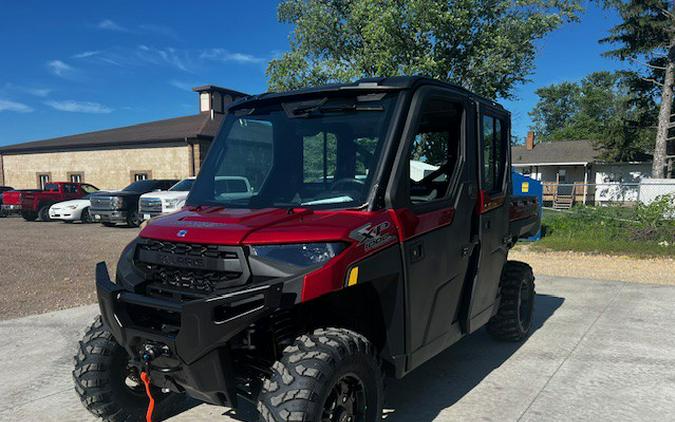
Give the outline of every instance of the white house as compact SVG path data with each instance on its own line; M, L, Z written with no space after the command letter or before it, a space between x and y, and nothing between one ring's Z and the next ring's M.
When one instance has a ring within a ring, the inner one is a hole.
M542 182L544 186L544 202L553 202L558 194L564 193L571 195L575 203L601 203L637 201L639 193L639 183L643 178L651 176L651 159L645 155L640 161L616 163L601 160L602 151L598 150L590 140L560 141L535 143L534 134L529 133L525 145L513 146L511 150L513 167L518 171Z

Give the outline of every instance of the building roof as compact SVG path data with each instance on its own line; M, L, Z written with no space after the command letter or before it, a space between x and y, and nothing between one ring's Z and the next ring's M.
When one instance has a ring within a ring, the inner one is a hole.
M211 113L200 113L200 114L155 121L124 127L85 133L0 147L0 154L6 154L30 152L40 152L97 148L102 147L125 147L146 144L157 144L184 141L188 138L214 138L223 120L223 115L214 113L212 118Z
M597 161L602 152L594 147L593 143L588 140L577 140L573 141L560 141L544 142L536 144L532 150L528 150L525 145L512 146L512 164L517 165L563 164L580 164L591 163Z

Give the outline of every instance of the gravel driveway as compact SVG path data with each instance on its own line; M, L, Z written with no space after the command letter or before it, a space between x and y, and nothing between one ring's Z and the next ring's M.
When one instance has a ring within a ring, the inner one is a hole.
M59 222L44 223L40 222L27 222L18 216L9 218L0 218L0 302L0 319L4 319L62 309L95 302L94 274L95 264L101 261L108 261L112 275L118 257L124 246L130 242L138 233L138 229L122 227L105 227L99 224L70 224Z

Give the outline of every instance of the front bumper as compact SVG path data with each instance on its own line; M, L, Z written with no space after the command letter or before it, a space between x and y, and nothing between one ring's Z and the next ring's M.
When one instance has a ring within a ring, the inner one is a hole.
M127 223L128 211L124 210L103 210L92 209L90 212L95 222L120 223Z
M226 343L258 319L282 307L283 282L267 284L199 300L179 303L131 292L112 282L104 263L98 263L96 270L96 286L101 315L115 338L127 351L136 365L141 366L139 357L143 348L149 344L158 345L168 350L167 354L156 360L158 366L149 368L150 376L156 386L186 393L194 398L210 403L227 406L236 406L236 386ZM176 321L177 327L153 327L138 321L137 315L153 314L164 315Z

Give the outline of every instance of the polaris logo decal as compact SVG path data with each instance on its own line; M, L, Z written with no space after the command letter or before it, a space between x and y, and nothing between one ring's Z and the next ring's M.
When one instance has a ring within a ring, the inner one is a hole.
M180 238L184 238L187 235L188 231L186 230L179 230L176 235Z
M205 259L201 257L193 257L177 255L167 254L158 254L157 257L160 264L170 266L176 266L192 268L206 268L207 264Z
M358 245L363 247L365 251L368 251L392 242L396 240L396 236L388 231L391 227L391 222L385 221L375 225L369 223L356 229L350 233L350 238L359 242Z

